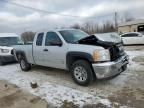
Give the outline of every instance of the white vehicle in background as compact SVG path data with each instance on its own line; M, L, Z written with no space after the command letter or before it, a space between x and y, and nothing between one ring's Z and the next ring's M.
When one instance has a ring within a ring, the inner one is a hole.
M18 44L19 40L19 36L13 33L0 33L0 65L4 65L6 63L16 61L16 60L13 55L13 46Z
M142 33L136 32L128 32L130 33L125 33L121 35L123 42L124 45L137 45L135 44L139 45L143 44L144 46L144 35Z

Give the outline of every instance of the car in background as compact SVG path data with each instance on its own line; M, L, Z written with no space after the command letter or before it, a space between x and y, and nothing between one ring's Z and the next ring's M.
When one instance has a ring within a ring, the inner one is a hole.
M143 44L144 46L144 34L143 33L135 32L128 32L130 33L125 33L121 35L123 42L124 45L142 45Z
M16 60L13 54L13 46L18 44L20 41L20 40L19 36L13 33L0 33L0 65L4 65L6 63L16 61Z

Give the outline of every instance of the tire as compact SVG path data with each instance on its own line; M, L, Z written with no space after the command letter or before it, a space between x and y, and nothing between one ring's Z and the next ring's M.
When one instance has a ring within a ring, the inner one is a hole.
M26 61L24 57L22 57L19 61L21 69L24 71L29 71L31 68L31 64L30 64Z
M83 60L79 60L75 62L74 62L70 70L70 71L72 75L73 80L78 84L82 86L87 86L93 82L94 80L94 78L91 66L90 65L87 61Z

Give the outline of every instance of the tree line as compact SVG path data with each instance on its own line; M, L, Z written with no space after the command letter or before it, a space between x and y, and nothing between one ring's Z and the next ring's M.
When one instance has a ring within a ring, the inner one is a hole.
M103 33L112 32L117 32L117 24L115 23L118 23L113 21L107 20L101 23L102 24L95 22L91 22L93 21L86 22L82 24L77 23L70 26L71 27L66 27L67 28L79 29L84 31L89 34ZM27 31L21 34L21 36L22 40L26 43L27 42L32 42L34 38L35 34L36 33L31 31ZM125 13L123 17L119 18L116 18L117 16L114 17L118 20L121 20L121 22L126 22L131 21L136 19L129 13ZM64 27L62 27L62 28L66 28Z
M107 22L101 25L97 24L98 23L87 22L83 24L75 24L67 28L79 29L84 31L89 34L101 33L112 32L116 31L116 30L113 24L108 21ZM25 43L28 42L32 42L34 38L35 34L36 33L31 31L27 31L23 33L22 32L21 37L24 43L25 41Z
M87 22L83 24L75 24L70 27L70 28L79 29L83 30L84 31L89 34L102 33L111 32L115 32L116 30L115 26L114 25L114 24L109 21L104 22L106 23L100 24L92 22Z

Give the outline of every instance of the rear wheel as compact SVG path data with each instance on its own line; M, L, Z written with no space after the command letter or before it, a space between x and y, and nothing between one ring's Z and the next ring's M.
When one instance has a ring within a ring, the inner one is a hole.
M74 62L71 68L71 72L73 80L78 84L84 86L86 86L93 82L94 78L91 66L90 65L87 61L83 60L79 60L75 62Z
M31 68L31 64L29 64L23 57L18 61L20 62L20 66L23 71L29 71Z

